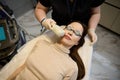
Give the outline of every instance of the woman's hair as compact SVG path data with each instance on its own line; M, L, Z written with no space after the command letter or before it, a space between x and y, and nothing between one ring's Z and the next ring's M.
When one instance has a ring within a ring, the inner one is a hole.
M81 80L85 76L85 68L82 60L81 57L79 56L78 51L79 48L80 48L81 46L83 46L84 43L85 41L84 38L86 36L87 33L87 27L85 25L80 22L79 22L82 26L83 27L83 32L81 37L79 41L79 44L77 45L75 45L70 49L70 54L69 54L71 58L77 63L77 66L78 66L78 77L77 77L77 80ZM78 21L77 21L78 22Z

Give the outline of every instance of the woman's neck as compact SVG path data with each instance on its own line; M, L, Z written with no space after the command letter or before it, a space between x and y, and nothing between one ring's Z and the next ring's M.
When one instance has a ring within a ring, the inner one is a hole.
M69 49L73 46L69 46L61 43L57 43L60 45L68 49Z

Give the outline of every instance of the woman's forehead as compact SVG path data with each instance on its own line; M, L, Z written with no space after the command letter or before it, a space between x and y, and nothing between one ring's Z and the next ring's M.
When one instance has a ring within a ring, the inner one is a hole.
M78 22L73 22L68 25L70 25L74 28L81 31L82 30L83 32L83 26Z

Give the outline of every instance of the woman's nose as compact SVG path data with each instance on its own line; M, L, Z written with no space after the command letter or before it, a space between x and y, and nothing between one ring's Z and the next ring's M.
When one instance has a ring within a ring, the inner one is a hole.
M73 31L69 31L68 33L69 35L73 35Z

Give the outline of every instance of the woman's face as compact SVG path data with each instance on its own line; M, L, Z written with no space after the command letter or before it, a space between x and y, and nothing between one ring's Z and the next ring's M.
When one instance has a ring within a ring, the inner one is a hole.
M77 22L73 22L67 26L64 30L65 30L65 34L61 40L60 39L60 43L67 47L72 47L73 45L77 45L79 40L80 40L81 36L82 36L83 28L81 24Z

